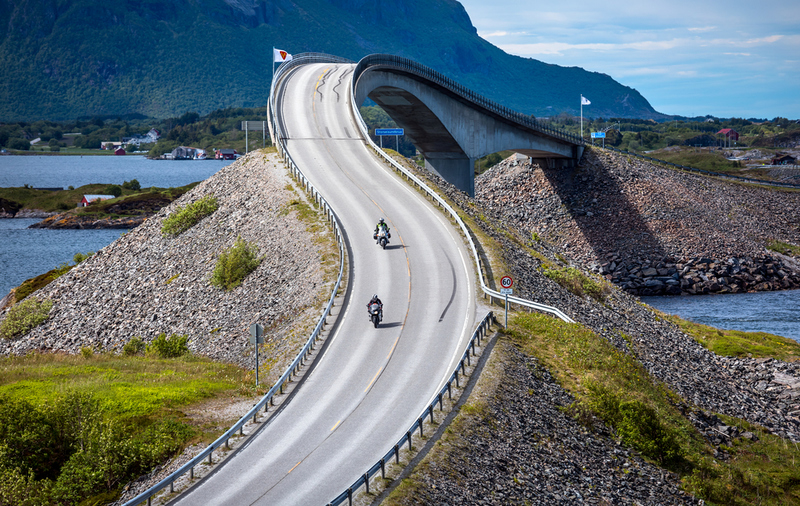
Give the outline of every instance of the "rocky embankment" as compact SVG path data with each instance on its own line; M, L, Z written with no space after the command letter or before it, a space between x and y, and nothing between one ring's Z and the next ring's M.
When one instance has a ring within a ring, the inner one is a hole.
M306 246L315 240L303 223L287 210L298 194L287 187L291 180L273 155L254 153L236 163L224 168L143 223L33 295L55 303L46 322L21 338L9 341L0 340L0 354L25 354L32 351L79 353L83 347L118 352L135 335L148 342L160 333L188 335L191 352L252 368L254 356L248 330L251 323L258 322L264 326L272 356L278 367L284 358L293 359L297 349L295 342L308 336L303 327L317 312L312 308L321 292L327 289L319 251ZM264 259L259 268L248 276L241 286L229 292L210 286L209 279L219 253L233 244L239 236L257 245ZM219 210L175 238L161 235L162 220L177 208L212 193L219 201Z
M630 293L639 295L730 293L800 288L800 261L781 252L769 251L765 246L775 240L800 246L800 191L789 191L734 183L666 169L642 160L596 149L588 149L581 165L574 169L544 169L512 156L476 179L476 199L492 210L502 213L513 226L562 248L569 257L605 277Z
M576 296L542 274L545 262L564 266L564 252L560 247L532 238L527 227L535 208L518 205L527 196L536 202L547 201L545 188L520 190L525 178L510 178L521 185L504 194L511 205L503 206L498 199L483 200L487 182L499 183L498 175L479 178L474 200L434 176L418 170L419 174L435 184L501 246L507 273L514 278L515 295L560 308L565 313L624 352L634 355L651 375L677 394L676 404L713 449L715 458L728 459L727 450L737 438L756 439L760 436L725 424L716 413L743 419L791 442L800 442L800 363L765 359L724 357L713 354L625 291L613 288L601 304L588 296ZM433 459L424 471L424 502L458 504L503 504L503 498L529 498L530 504L688 504L697 501L680 493L674 475L644 463L631 450L619 448L600 434L589 434L561 409L572 400L530 356L510 359L507 353L498 394L489 404L487 418L460 436L464 442L451 449L444 462ZM507 172L531 169L512 162L499 169ZM555 227L555 217L548 221L540 209L542 226ZM567 243L573 239L566 235L561 239ZM538 176L528 172L528 181ZM536 250L535 256L525 248Z

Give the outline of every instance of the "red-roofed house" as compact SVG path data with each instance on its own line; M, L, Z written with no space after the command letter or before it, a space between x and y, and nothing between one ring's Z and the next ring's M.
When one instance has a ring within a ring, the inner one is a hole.
M111 199L115 198L114 195L89 194L88 194L85 194L82 199L78 205L78 207L84 207L88 206L92 202Z
M721 145L730 147L732 144L732 142L738 142L739 138L739 133L734 130L729 128L725 128L717 132L718 137L720 135L724 136L724 141Z

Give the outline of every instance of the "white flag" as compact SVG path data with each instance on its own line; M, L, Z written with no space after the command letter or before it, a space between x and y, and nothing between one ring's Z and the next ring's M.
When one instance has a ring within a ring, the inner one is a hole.
M590 105L591 103L589 100L581 95L581 105Z
M292 55L283 50L275 49L274 47L274 62L284 62L291 61L292 59Z

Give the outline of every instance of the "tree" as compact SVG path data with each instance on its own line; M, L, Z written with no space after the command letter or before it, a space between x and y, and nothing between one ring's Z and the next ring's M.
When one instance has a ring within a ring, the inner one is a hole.
M122 193L122 188L118 185L110 185L105 188L104 192L107 194L114 195L115 198L120 196Z

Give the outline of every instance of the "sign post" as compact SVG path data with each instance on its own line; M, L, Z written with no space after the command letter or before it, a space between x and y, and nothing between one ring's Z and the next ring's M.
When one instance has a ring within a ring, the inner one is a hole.
M375 135L380 137L381 147L383 149L382 138L384 136L395 136L396 140L396 151L400 152L399 151L399 136L404 135L404 129L400 128L375 128Z
M250 342L255 345L256 365L255 364L256 380L256 386L260 385L259 384L259 350L258 345L264 343L263 334L263 328L259 323L255 323L250 326Z
M604 147L604 141L606 136L605 132L591 132L592 144L594 144L594 139L597 138L602 138L603 140L603 149Z
M501 286L500 293L505 295L505 328L509 327L508 326L508 307L509 309L508 300L508 296L514 293L511 287L513 284L513 279L509 276L503 276L500 282Z

